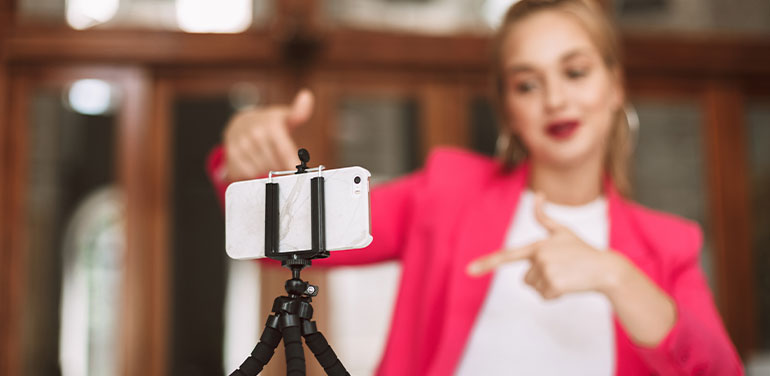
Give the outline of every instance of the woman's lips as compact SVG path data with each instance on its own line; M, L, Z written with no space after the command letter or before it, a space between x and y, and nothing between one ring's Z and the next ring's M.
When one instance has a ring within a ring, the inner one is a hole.
M564 140L572 136L580 124L577 120L570 120L568 121L559 121L550 123L546 128L546 133L551 137L558 140Z

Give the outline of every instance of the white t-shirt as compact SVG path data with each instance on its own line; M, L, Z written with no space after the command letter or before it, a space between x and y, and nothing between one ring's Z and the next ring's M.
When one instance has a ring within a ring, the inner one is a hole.
M529 268L528 260L503 265L495 271L489 292L471 333L456 375L592 375L613 375L615 367L614 327L611 306L606 296L596 292L571 293L547 302L531 287L523 282L523 278ZM583 206L563 206L546 203L544 209L547 215L569 228L584 241L597 249L606 251L608 244L607 204L603 197ZM534 216L534 194L528 190L523 193L504 244L505 249L519 247L545 238L547 233Z

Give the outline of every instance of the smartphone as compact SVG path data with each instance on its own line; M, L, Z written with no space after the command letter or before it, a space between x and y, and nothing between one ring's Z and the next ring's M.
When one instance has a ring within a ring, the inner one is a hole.
M320 175L324 176L326 249L332 251L363 248L371 244L370 221L369 181L371 175L367 169L356 167L323 170ZM229 257L236 259L256 259L265 257L265 191L268 178L236 182L230 184L225 194L226 251ZM311 250L311 178L318 176L318 172L305 173L274 177L272 181L279 184L279 252L284 253Z

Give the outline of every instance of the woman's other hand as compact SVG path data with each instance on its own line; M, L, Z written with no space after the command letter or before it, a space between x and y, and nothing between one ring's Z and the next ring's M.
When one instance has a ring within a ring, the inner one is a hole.
M314 100L312 93L306 89L302 89L296 96L291 106L273 106L249 109L239 112L232 117L225 129L223 136L223 143L225 151L226 161L225 180L232 181L251 179L266 174L271 170L291 170L299 161L297 155L297 147L290 134L291 130L307 122L312 115Z
M519 248L504 250L479 258L469 265L468 272L473 275L479 275L489 272L503 264L523 260L530 260L531 266L524 278L525 283L531 286L545 299L553 299L567 293L583 291L598 291L606 294L626 270L627 266L624 259L613 252L602 252L587 244L569 229L546 215L543 209L545 200L543 194L537 194L535 201L535 216L538 221L548 232L547 238Z

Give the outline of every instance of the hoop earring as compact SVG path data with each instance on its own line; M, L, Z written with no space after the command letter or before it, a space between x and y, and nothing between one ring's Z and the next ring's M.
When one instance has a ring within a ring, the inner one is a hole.
M496 140L495 149L495 155L503 159L506 159L508 154L511 143L512 134L504 131L500 131Z
M631 147L631 151L635 150L638 142L638 137L640 125L638 114L635 107L630 102L623 105L623 111L626 119L626 123L628 128Z

